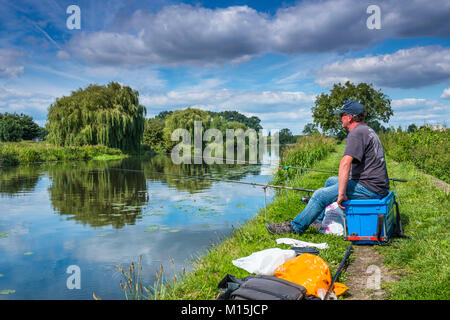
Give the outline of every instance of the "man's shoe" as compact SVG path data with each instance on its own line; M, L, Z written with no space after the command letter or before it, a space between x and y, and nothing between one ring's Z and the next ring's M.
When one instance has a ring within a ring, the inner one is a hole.
M290 220L286 220L285 222L279 223L268 223L266 224L266 228L270 234L280 234L291 233L295 233L295 231L293 228Z

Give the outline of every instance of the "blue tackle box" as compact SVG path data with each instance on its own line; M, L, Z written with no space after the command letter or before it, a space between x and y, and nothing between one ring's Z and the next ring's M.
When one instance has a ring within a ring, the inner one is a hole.
M341 204L347 208L343 210L346 217L346 240L352 241L355 244L378 244L382 242L387 242L391 236L395 228L394 211L395 196L393 192L389 191L388 195L381 199L355 199L346 201Z

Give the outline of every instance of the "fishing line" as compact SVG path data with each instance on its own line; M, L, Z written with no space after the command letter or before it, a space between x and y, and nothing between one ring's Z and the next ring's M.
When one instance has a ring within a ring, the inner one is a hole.
M91 168L89 169L106 170L110 170L140 173L146 173L163 175L167 176L171 176L188 179L194 179L214 181L221 182L234 183L255 186L259 186L263 188L264 194L264 200L265 220L267 220L267 207L266 192L267 188L282 189L299 191L308 193L309 194L314 192L314 189L298 188L294 187L273 185L269 184L264 184L234 180L208 177L200 176L194 176L186 175L171 173L167 173L155 171L120 168Z
M106 170L112 170L132 172L149 173L162 175L179 177L189 179L193 179L206 180L222 182L234 183L243 184L254 186L260 186L266 188L284 189L300 191L304 192L311 193L315 191L315 189L298 188L294 187L274 185L268 184L264 184L234 180L226 179L214 178L210 177L185 175L172 173L167 173L155 171L143 170L132 169L120 168L95 168L101 170L105 169Z
M340 173L338 171L334 171L310 168L287 165L275 164L269 163L272 162L278 162L281 160L269 160L269 162L246 161L244 160L214 157L196 156L190 156L193 158L209 159L216 160L227 161L224 163L210 163L213 164L234 164L235 161L237 164L260 165L266 165L270 166L283 167L283 170L296 169L301 171L304 170L316 172L329 173L336 174ZM393 178L389 178L389 180L401 182L408 182L404 179ZM153 152L157 154L172 155L172 153L164 152Z

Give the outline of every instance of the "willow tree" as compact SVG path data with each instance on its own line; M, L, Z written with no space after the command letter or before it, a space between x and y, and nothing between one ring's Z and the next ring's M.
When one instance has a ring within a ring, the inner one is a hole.
M134 152L138 150L142 139L144 129L146 108L139 104L138 92L127 86L123 86L115 82L111 82L106 86L90 85L86 88L75 91L69 96L56 99L55 103L50 106L46 126L49 133L46 139L51 143L60 146L73 146L101 144L113 148L118 148L125 152Z

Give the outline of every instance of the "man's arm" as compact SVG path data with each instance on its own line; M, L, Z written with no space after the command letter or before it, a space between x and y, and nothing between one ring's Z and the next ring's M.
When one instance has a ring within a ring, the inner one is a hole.
M346 209L340 204L344 201L348 200L346 193L346 189L349 178L351 166L352 160L353 162L353 157L348 155L344 155L340 163L339 169L338 188L338 197L337 202L339 206L342 209Z

